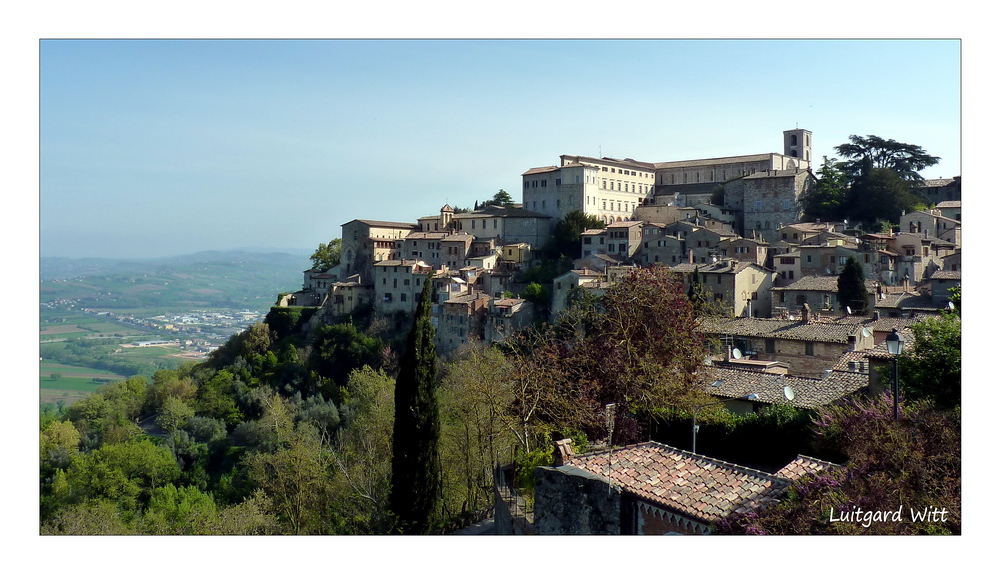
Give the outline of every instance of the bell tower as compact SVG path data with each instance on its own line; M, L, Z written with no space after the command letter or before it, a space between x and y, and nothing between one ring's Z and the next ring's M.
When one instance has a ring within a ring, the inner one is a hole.
M809 130L795 128L794 130L787 130L783 132L784 138L784 155L802 159L806 162L802 167L808 169L811 165L811 149L812 145L811 138L812 134Z

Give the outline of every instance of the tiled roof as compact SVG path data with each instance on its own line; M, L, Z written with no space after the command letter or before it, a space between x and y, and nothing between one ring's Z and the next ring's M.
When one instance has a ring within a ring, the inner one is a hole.
M763 271L767 270L753 262L738 260L734 260L728 258L717 262L709 264L699 264L683 263L668 267L669 271L680 273L693 273L696 269L699 273L718 274L739 273L749 267L756 267Z
M639 226L643 225L643 222L637 221L623 221L621 222L614 222L607 224L607 228L618 227L631 227L639 225Z
M923 187L927 188L934 187L943 187L951 184L955 182L955 178L941 178L937 179L925 179L923 183Z
M522 172L522 176L530 175L549 172L558 171L560 168L557 166L546 166L542 167L531 168L523 173Z
M733 513L747 512L778 501L791 482L789 479L716 459L692 453L654 442L641 443L610 452L610 481L622 489L656 505L676 511L709 524L722 519ZM609 452L572 457L566 464L589 472L600 477L609 477Z
M759 154L727 157L693 160L679 161L657 162L653 165L658 169L710 165L760 161L769 160L771 156L776 154L764 153L766 154Z
M791 177L798 174L809 173L805 170L796 170L771 170L759 171L753 174L744 177L744 179L764 179L768 178Z
M755 393L758 397L755 402L773 404L790 404L795 407L809 409L819 407L834 402L867 386L869 382L867 374L851 372L833 374L823 379L798 377L745 369L705 366L698 373L698 384L703 391L715 396L734 399L742 398ZM784 397L784 386L790 387L794 393L794 398L790 401Z
M412 232L405 237L406 240L437 239L438 240L447 238L450 235L449 232L416 231L418 232Z
M879 300L876 304L876 308L894 308L902 310L923 311L938 311L941 307L934 304L932 299L929 295L925 295L918 293L907 292L899 294L887 294L885 298Z
M544 214L519 207L509 207L490 205L474 211L459 214L455 214L454 219L471 219L485 217L499 217L504 218L509 217L532 218L542 218L551 219L551 217Z
M794 481L808 474L818 474L831 468L840 466L829 462L802 455L798 455L796 459L777 471L775 475Z
M770 288L773 291L811 291L834 292L838 292L838 276L805 276L786 286ZM877 280L867 279L865 282L869 293L874 293L878 284Z
M934 280L961 280L961 272L957 271L937 270L932 274L931 279Z
M861 328L857 325L830 323L804 323L798 320L792 320L765 318L749 318L745 317L729 318L705 316L699 319L698 331L709 334L782 339L791 340L836 343L848 343L848 337L857 335Z
M419 229L418 225L413 223L409 223L385 221L373 220L357 219L352 221L360 222L372 227L396 228L411 229Z
M961 200L948 200L946 201L942 201L937 203L936 207L940 209L943 208L961 208Z

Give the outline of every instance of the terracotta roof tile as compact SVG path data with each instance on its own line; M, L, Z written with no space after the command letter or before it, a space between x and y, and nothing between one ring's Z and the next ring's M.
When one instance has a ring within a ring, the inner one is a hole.
M740 509L754 509L777 501L790 484L788 479L705 456L695 454L654 442L648 442L623 448L611 453L612 464L610 472L611 481L625 490L652 503L709 523L719 520ZM576 456L566 463L601 477L608 477L608 452ZM637 475L629 474L627 470L640 471Z

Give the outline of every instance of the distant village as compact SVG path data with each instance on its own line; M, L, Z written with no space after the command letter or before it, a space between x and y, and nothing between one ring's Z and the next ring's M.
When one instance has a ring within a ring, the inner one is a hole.
M402 322L414 312L424 281L433 282L437 352L445 356L464 345L490 345L539 320L552 321L565 311L570 291L583 289L598 295L636 267L665 266L683 277L686 288L697 281L725 314L700 317L698 329L721 344L700 376L700 385L735 413L747 413L774 403L814 409L853 394L882 392L875 367L891 363L884 341L894 331L907 341L911 325L948 308L951 289L961 282L961 177L925 181L920 192L930 209L900 214L893 231L866 234L849 221L803 221L802 198L817 184L812 169L812 133L806 129L783 131L783 152L653 163L630 159L561 155L557 165L530 168L522 173L521 203L461 211L447 205L413 223L358 219L342 224L341 264L335 268L305 270L302 291L281 296L279 306L317 306L314 321L328 321L370 304L379 313ZM537 305L522 296L527 285L518 282L519 273L529 270L560 219L575 210L599 219L606 227L582 232L580 256L569 271L552 280L549 305ZM715 516L650 496L642 500L666 532L707 533L713 521L733 511L720 503ZM864 315L840 304L837 278L851 257L863 266L869 297ZM761 502L775 495L777 489L821 462L798 459L787 473L759 474ZM649 455L635 455L634 466L652 465L665 457L683 457L691 468L704 469L707 458L660 445ZM499 532L515 532L517 527L503 521L498 507L497 523ZM716 466L738 467L712 459ZM567 461L574 456L564 445Z

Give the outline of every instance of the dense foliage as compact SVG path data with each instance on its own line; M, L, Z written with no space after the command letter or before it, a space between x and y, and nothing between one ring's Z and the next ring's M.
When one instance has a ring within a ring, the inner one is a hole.
M849 306L852 312L861 315L867 314L869 306L869 295L865 282L864 270L861 265L854 257L850 255L838 278L838 299L842 310L846 311Z
M874 399L856 399L821 409L813 425L818 448L827 452L828 459L847 460L845 465L798 480L779 505L760 511L734 515L716 525L717 533L733 534L961 534L961 497L960 424L958 411L937 411L927 402L906 402L899 421L893 420L893 399L886 394Z
M913 341L906 342L904 353L899 360L899 377L902 393L909 399L929 399L938 409L951 409L960 405L961 395L961 321L958 313L946 313L940 317L930 318L912 326Z
M342 249L342 239L336 238L327 243L320 243L315 251L310 257L313 269L325 271L335 267L339 265L341 261Z

